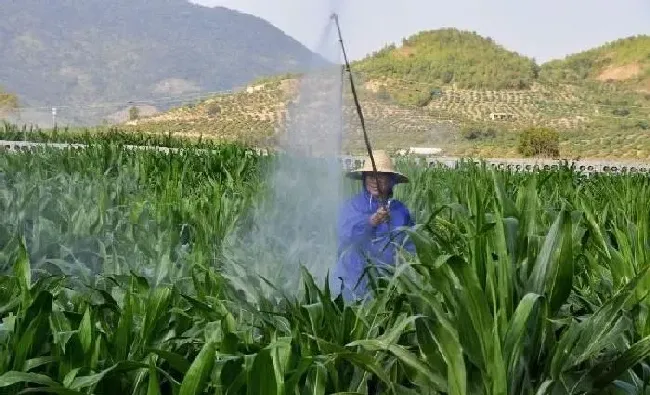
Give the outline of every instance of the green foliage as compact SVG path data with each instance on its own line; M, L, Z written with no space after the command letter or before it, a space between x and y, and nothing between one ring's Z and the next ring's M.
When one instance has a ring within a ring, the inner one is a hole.
M353 69L369 74L370 78L404 79L435 84L453 84L462 89L528 89L535 78L534 73L535 65L534 61L507 50L496 44L489 38L484 38L475 33L453 29L440 29L442 30L420 32L403 40L403 47L389 46L354 64Z
M301 77L304 73L283 73L281 74L273 75L258 77L249 82L248 85L253 85L251 86L266 84L271 84L280 82L284 80L291 79L296 79Z
M80 128L56 128L49 130L45 130L32 126L18 126L4 121L0 126L0 140L18 141L27 139L32 142L86 144L90 145L108 142L119 145L161 146L174 148L189 147L204 149L208 148L212 149L217 146L214 141L206 139L192 139L161 133L138 133L131 130L112 127Z
M135 106L131 106L129 110L129 120L134 121L132 120L137 120L139 117L139 108Z
M489 124L474 123L463 126L461 133L464 139L469 140L475 140L492 139L497 136L498 130L493 126Z
M559 133L554 129L543 127L532 127L522 131L519 136L519 140L518 151L525 157L537 156L550 157L559 157Z
M636 123L636 127L643 130L647 130L650 129L650 122L646 120L641 120Z
M215 117L220 115L222 111L221 106L216 102L210 102L206 107L206 112L209 117Z
M626 108L617 108L612 111L612 115L624 117L629 115L630 114L630 110Z
M541 66L540 78L545 81L559 83L582 84L587 80L597 78L606 68L625 66L637 64L640 68L640 75L636 81L646 79L650 80L650 35L638 35L613 41L593 49L568 56L564 59L551 61Z
M537 394L614 393L624 387L627 393L644 394L650 365L649 270L648 259L650 178L644 175L582 177L566 168L528 173L510 173L467 163L454 170L397 164L414 181L396 189L396 197L406 202L419 224L410 232L418 252L377 282L371 298L363 303L345 303L303 269L301 288L291 295L260 295L261 279L246 286L222 274L220 254L224 234L245 222L251 198L263 191L259 172L272 163L247 155L241 147L227 146L208 154L190 149L178 154L123 150L116 144L99 144L85 151L48 150L0 156L2 183L0 230L0 390L4 394L32 393L91 394L297 394L367 393L398 394Z
M430 92L423 91L415 95L415 100L414 105L418 107L425 107L431 102L432 98L432 96Z
M2 87L0 87L0 115L4 111L10 111L16 109L18 106L18 97L14 94L3 91Z

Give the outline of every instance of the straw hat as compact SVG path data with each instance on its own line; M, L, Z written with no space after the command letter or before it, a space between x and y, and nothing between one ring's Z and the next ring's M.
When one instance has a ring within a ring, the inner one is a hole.
M379 173L393 173L396 177L396 183L408 183L409 181L405 175L395 170L391 159L385 150L373 151L373 155L378 174ZM360 180L363 178L363 173L372 173L373 171L372 162L369 156L365 158L364 165L362 168L348 172L347 176L350 178Z

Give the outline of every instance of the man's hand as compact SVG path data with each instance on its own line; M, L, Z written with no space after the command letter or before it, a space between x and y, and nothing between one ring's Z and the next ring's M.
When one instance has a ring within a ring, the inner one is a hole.
M388 210L384 207L380 207L376 212L376 213L371 216L369 221L372 226L376 226L384 222L388 219L389 214Z

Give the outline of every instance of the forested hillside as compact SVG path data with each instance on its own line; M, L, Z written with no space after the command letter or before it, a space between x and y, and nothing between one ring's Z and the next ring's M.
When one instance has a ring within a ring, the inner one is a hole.
M452 84L461 89L483 89L487 90L510 89L525 89L530 87L532 82L537 78L538 67L534 61L515 52L506 49L489 38L482 37L476 33L450 28L438 30L421 32L404 39L400 47L391 45L354 64L354 69L374 77L404 79L435 84Z
M576 84L609 82L623 83L632 89L646 90L650 94L650 35L640 35L616 40L593 49L568 56L564 59L548 62L542 66L540 75L543 80L550 83L561 83Z
M541 65L475 33L456 29L443 29L418 33L405 39L400 46L389 46L351 65L370 131L378 147L397 149L419 145L443 147L448 154L488 156L519 156L517 141L519 132L530 127L548 127L560 133L560 153L568 156L650 158L650 93L639 90L638 79L635 86L615 80L593 77L589 81L555 77L552 68L573 68L571 60L594 55L575 54L564 60ZM259 90L219 96L165 113L131 122L129 127L154 133L158 130L172 130L181 135L211 138L242 139L266 143L274 139L285 118L287 104L295 98L296 92L285 88L295 85L297 75L285 75L254 81ZM631 38L608 46L612 65L623 65L632 60L643 68L647 63L643 50L646 38ZM350 144L345 147L362 153L363 145L358 134L358 122L346 83L345 118Z

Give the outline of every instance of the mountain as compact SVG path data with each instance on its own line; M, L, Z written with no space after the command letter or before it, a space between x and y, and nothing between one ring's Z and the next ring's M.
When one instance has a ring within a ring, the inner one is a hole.
M58 116L72 120L86 120L98 122L99 118L128 108L128 101L143 100L163 110L175 104L171 98L232 89L260 76L304 70L313 63L319 64L325 62L297 41L262 19L221 7L209 8L189 3L185 0L2 0L0 4L0 13L3 21L0 27L0 85L19 95L22 104L32 107L43 106L49 115L49 106L58 106Z
M650 35L639 35L613 41L586 51L568 56L564 59L551 61L541 67L540 78L548 82L575 84L596 83L612 83L624 86L628 88L650 93Z
M602 77L606 70L631 64L645 71L650 61L644 51L645 37L620 40L627 45L615 45L570 56L565 60L539 65L533 60L505 48L492 40L472 32L453 29L421 32L404 39L401 46L390 45L351 65L373 147L395 150L416 146L441 147L445 154L495 157L517 156L517 133L528 126L549 126L561 132L561 155L603 158L610 157L641 159L650 158L650 93L640 90L643 74L625 81ZM262 145L274 143L286 119L287 108L299 93L295 89L298 76L280 76L251 85L251 91L217 95L205 100L126 123L127 129L156 133L172 131L180 136L244 140ZM364 147L347 80L343 113L346 124L346 150L363 154ZM583 79L564 78L581 63L574 59L595 58L594 52L609 52L610 61L591 66Z
M284 128L296 113L288 111L290 107L296 107L301 93L297 76L291 76L259 82L242 92L218 95L200 102L177 107L167 112L126 122L122 126L129 130L147 133L171 132L178 136L232 141L237 140L258 146L275 147L283 137ZM372 134L377 148L400 149L406 140L413 145L425 145L453 140L454 126L419 108L411 108L377 98L362 90L361 97L366 127ZM344 124L344 150L351 152L362 152L365 148L359 120L352 101L350 87L345 80L342 88L344 93L341 117ZM326 106L335 99L333 90L323 89L323 101L309 100L311 114L318 113L317 109L322 103ZM331 133L330 125L318 123L315 119L308 122L310 128L322 128L322 134ZM314 93L309 91L306 96L313 97ZM313 85L316 77L309 81Z
M367 87L384 95L388 94L399 103L407 105L424 106L431 102L433 92L437 92L445 86L461 90L489 90L493 91L506 90L520 91L530 89L538 76L539 66L531 59L503 47L490 38L479 36L478 33L451 28L423 31L403 39L401 46L390 45L353 64L353 69L362 75L361 80Z
M537 66L533 60L508 50L494 42L491 38L486 38L472 32L449 28L437 30L420 32L402 40L402 46L390 45L354 64L354 69L375 77L406 79L412 81L435 84L454 84L457 88L497 90L502 89L525 89L530 87L532 82L537 76Z

